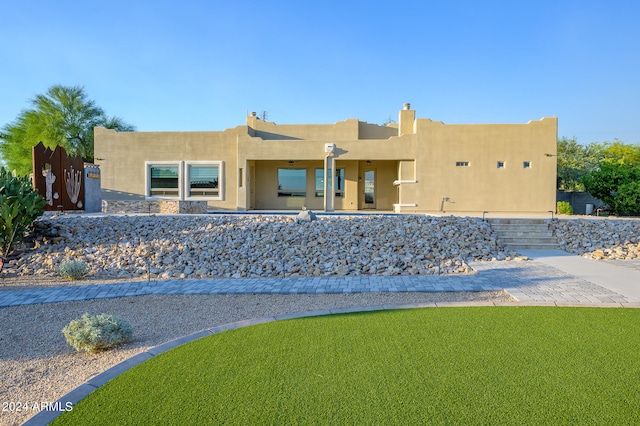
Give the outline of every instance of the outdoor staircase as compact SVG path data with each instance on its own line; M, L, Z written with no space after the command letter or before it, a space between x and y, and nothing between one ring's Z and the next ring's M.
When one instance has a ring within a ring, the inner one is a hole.
M514 219L496 218L494 219L487 219L491 227L498 235L498 241L508 249L560 249L556 236L554 237L545 219Z

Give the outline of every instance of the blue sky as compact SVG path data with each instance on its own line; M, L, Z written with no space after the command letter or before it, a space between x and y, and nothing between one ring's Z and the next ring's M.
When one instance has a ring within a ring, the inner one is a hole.
M80 85L110 115L119 116L142 131L191 130L219 130L244 124L247 111L266 111L275 123L331 123L355 117L374 124L396 117L404 102L410 102L419 117L452 123L522 123L545 116L559 117L559 136L576 136L581 143L618 139L630 143L640 143L640 1L628 0L400 1L160 1L68 1L3 1L0 10L0 127L14 120L30 99L53 84Z

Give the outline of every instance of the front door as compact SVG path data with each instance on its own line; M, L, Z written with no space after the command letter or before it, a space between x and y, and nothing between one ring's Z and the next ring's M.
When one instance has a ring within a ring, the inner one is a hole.
M375 170L364 170L364 200L363 209L376 209L375 184Z

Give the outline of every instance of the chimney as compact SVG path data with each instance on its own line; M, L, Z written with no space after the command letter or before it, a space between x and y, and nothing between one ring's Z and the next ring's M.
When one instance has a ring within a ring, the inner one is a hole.
M415 133L415 110L410 110L410 103L404 103L403 108L399 113L398 128L398 136L402 136L404 134L411 134Z
M256 122L256 120L258 120L256 112L250 112L246 117L246 125L250 127L255 126Z

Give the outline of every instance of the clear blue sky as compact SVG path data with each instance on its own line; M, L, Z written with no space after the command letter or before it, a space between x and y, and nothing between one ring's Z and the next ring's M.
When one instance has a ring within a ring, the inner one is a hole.
M29 100L53 84L80 85L110 115L119 116L142 131L191 130L219 130L244 124L247 111L269 111L269 120L279 123L331 123L355 117L374 124L396 117L404 102L410 102L418 117L453 123L522 123L545 116L559 117L559 136L576 137L583 143L616 139L640 144L640 0L627 0L383 1L175 1L3 0L0 6L0 126L13 121Z

